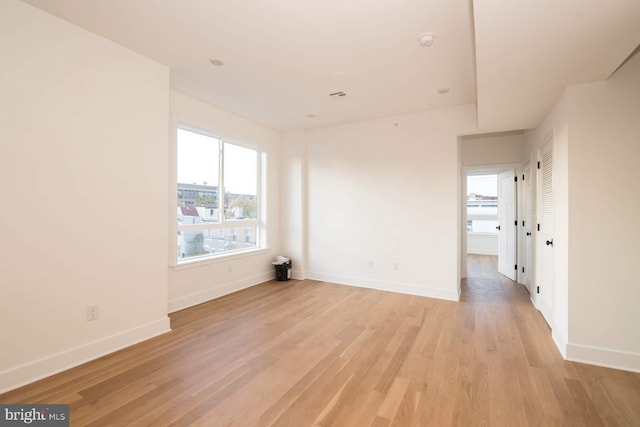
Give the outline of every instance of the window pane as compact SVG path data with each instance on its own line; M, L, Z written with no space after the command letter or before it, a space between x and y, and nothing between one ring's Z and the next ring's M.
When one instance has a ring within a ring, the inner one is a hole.
M249 226L251 227L243 227L221 228L201 230L186 230L178 231L177 242L177 254L179 260L183 260L209 256L211 255L257 248L257 227Z
M498 216L497 199L497 175L473 175L467 177L467 215L487 215Z
M257 151L225 142L224 149L224 183L225 195L224 197L225 219L232 220L257 219L257 178L258 156ZM242 237L238 238L236 234L236 240L244 240Z
M177 196L178 212L178 224L188 224L211 221L218 222L220 217L219 208L219 173L220 141L215 138L178 128L177 135L177 176L178 192Z
M220 139L184 129L177 129L177 136L177 219L178 225L200 224L203 228L197 230L178 227L176 247L178 261L207 258L221 254L259 248L257 237L261 229L256 225L259 198L258 189L259 151L224 142ZM235 221L252 220L251 225L240 225Z

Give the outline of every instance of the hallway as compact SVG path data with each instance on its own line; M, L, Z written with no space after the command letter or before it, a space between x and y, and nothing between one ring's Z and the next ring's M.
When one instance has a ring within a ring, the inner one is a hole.
M477 352L478 359L501 364L495 368L509 378L513 392L509 395L510 405L519 400L529 425L574 425L585 426L640 425L640 374L564 361L551 338L551 331L543 316L533 306L526 288L498 273L496 256L468 254L468 278L463 280L461 302L474 317L466 325L465 331L476 340L484 336L486 350L490 354L498 348L499 358L483 357L483 352Z

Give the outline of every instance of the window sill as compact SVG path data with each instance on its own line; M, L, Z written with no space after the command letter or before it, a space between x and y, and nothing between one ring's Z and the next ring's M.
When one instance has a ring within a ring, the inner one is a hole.
M487 237L496 237L500 234L496 232L467 232L467 234L472 236Z
M268 248L260 248L256 249L249 249L251 250L233 252L200 259L189 260L174 264L169 266L173 271L177 271L205 266L210 264L214 264L231 261L230 260L260 255L268 252Z

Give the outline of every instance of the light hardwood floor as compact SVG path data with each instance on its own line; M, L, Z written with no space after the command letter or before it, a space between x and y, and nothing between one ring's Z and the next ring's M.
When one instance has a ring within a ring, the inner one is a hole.
M240 426L482 426L571 425L582 426L640 426L640 375L563 361L551 339L548 325L532 306L525 288L498 275L494 257L470 256L470 278L463 285L462 300L458 303L312 281L269 282L171 315L172 332L0 396L1 403L70 403L72 426L163 426L167 425Z

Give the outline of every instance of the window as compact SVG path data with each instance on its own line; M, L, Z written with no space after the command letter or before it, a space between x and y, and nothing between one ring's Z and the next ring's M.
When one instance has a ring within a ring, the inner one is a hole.
M471 175L467 177L467 231L471 233L497 233L498 219L497 175Z
M235 144L199 132L178 128L177 134L177 262L214 257L222 254L259 248L259 182L260 154L258 150ZM237 240L238 230L243 230L245 239Z

